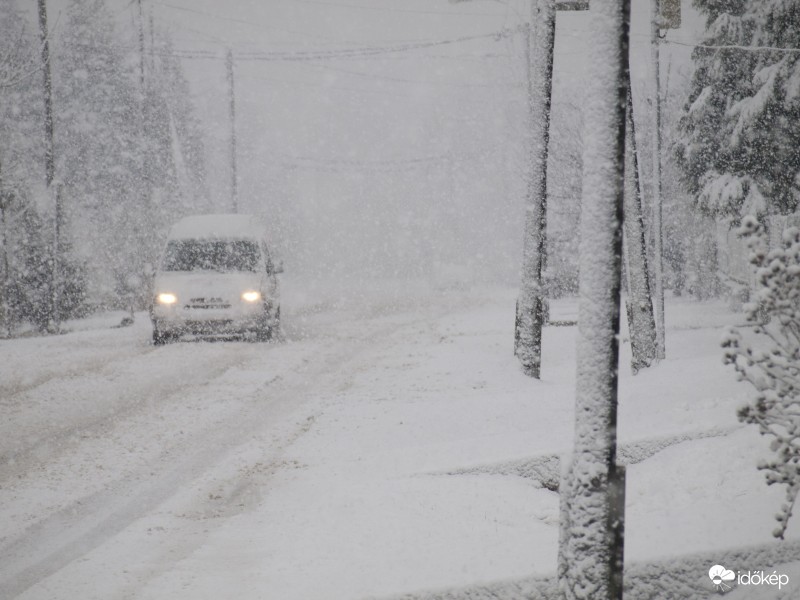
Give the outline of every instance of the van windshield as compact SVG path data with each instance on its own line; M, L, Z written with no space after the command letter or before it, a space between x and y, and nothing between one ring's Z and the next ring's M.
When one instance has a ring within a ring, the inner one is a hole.
M257 242L246 240L189 240L174 240L168 242L162 265L163 271L185 271L208 270L224 272L249 271L256 272L259 264L259 248Z

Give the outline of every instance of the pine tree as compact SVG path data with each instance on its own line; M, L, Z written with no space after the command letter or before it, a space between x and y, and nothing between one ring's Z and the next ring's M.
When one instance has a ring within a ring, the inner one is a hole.
M693 55L696 67L690 94L680 125L682 137L676 148L684 180L702 210L708 214L737 222L745 214L786 214L796 210L800 199L800 54L793 50L800 47L800 0L760 0L756 2L741 0L695 0L695 5L706 17L706 35L702 45L695 49Z
M35 31L12 2L0 2L0 163L4 184L32 184L42 179L43 160L41 79Z
M44 176L43 111L42 92L37 37L15 3L4 2L0 4L0 141L0 223L0 326L4 335L10 335L21 323L29 323L44 332L52 320L52 285L53 235L52 208L43 189ZM59 316L63 319L80 315L84 309L85 293L85 275L79 263L67 254L60 261L64 283ZM70 248L68 239L62 248Z
M187 83L167 35L156 30L149 37L157 46L146 53L146 88L140 86L138 50L125 45L103 0L70 0L51 41L55 103L56 177L64 198L66 227L62 235L60 266L62 317L67 318L85 313L87 303L114 308L129 307L144 308L150 298L146 285L150 264L154 261L169 223L188 212L201 210L208 203L204 182L204 152L200 125L194 115ZM0 2L0 141L0 194L2 198L2 312L0 325L7 334L24 320L38 327L52 316L43 304L52 292L45 276L52 263L53 219L51 201L42 188L44 157L42 139L43 105L36 33L15 2Z
M204 158L199 125L194 118L187 85L178 60L172 56L169 38L160 33L147 36L156 41L158 47L146 49L144 58L145 78L142 86L138 51L119 42L112 17L103 0L71 0L62 34L56 75L57 125L61 173L73 228L94 232L84 251L91 264L94 301L108 307L144 309L151 296L147 288L148 274L169 224L196 206L196 199L205 197L202 175Z
M121 226L127 219L137 219L142 210L135 204L140 184L136 125L137 96L134 85L133 65L114 37L113 19L103 0L71 0L67 7L64 22L59 31L53 69L56 138L57 178L62 182L67 231L81 234L81 248L92 272L93 301L103 304L113 303L117 295L114 290L114 273L135 264L131 251L125 251L134 229L144 231L145 227Z

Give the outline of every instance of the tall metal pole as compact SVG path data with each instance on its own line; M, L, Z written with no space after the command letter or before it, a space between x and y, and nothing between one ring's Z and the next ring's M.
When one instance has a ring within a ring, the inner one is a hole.
M235 96L234 67L234 63L232 50L228 48L226 57L227 77L229 85L229 112L231 133L230 142L231 182L231 193L232 209L233 213L238 213L237 159L236 117Z
M54 195L55 210L53 250L53 255L51 267L51 314L52 328L58 332L60 319L59 310L59 279L61 246L60 242L62 222L62 215L61 196L57 186L53 186L55 175L54 122L52 100L52 83L49 44L49 33L47 23L47 13L46 0L38 0L38 16L40 35L42 70L43 74L45 122L45 177L47 190Z
M654 83L654 92L652 122L653 134L653 203L654 271L654 287L657 341L656 355L659 360L665 358L665 314L663 276L663 241L661 179L661 120L660 57L659 47L660 41L660 0L651 0L651 58Z

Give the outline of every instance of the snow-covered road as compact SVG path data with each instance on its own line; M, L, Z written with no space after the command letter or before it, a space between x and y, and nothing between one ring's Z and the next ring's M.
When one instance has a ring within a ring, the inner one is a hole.
M257 492L255 482L262 483L280 462L283 448L307 430L318 407L312 402L341 385L395 328L419 318L418 312L401 311L385 318L379 305L371 305L368 313L312 307L287 317L284 329L289 342L266 344L230 341L186 342L156 348L149 343L150 329L146 315L139 315L133 327L76 331L63 336L9 341L0 343L0 404L4 417L0 425L0 523L0 598L14 597L117 535L135 521L145 517L177 494L183 494L183 513L203 522L202 532L209 531L208 518L239 513ZM163 568L199 543L196 535L173 536L165 555L137 557ZM258 461L233 472L215 470L245 445L258 448ZM154 544L151 549L161 554L162 547Z
M549 577L556 567L558 455L570 448L573 426L575 327L547 327L542 382L524 377L511 353L514 290L435 290L410 288L362 292L289 291L284 303L285 341L266 344L240 341L184 342L153 348L146 314L128 328L111 328L116 315L77 325L65 336L0 340L0 597L26 600L208 598L299 600L355 599L440 589L455 597L469 597L463 586L485 585L486 597L516 597L531 577ZM781 501L781 490L766 487L754 464L766 445L754 430L738 425L734 410L748 392L720 363L719 327L738 318L719 305L675 301L670 308L668 360L635 376L621 371L620 457L628 466L626 561L645 563L684 557L680 568L689 590L706 590L708 567L684 558L698 553L718 561L749 547L771 548L772 513ZM554 302L553 319L565 323L575 318L575 300ZM625 340L621 360L630 359Z

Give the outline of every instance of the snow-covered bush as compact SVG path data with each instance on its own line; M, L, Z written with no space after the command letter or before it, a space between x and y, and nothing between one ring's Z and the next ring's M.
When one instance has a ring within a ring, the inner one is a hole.
M761 434L773 438L770 445L775 457L761 463L758 468L765 471L768 485L782 484L787 486L786 501L776 516L779 524L772 534L779 538L783 538L800 489L800 228L789 228L784 232L782 247L768 251L764 226L753 217L744 217L740 233L747 238L751 253L751 261L757 270L756 294L753 302L745 307L748 322L753 323L755 339L745 343L741 331L730 330L724 339L725 363L733 365L742 380L749 382L758 390L754 400L738 410L740 421L757 425Z

